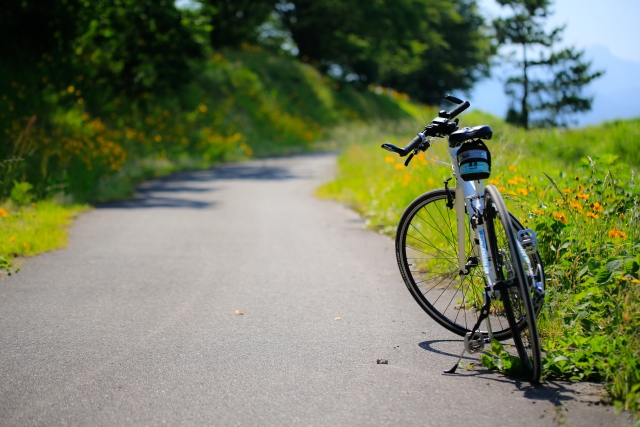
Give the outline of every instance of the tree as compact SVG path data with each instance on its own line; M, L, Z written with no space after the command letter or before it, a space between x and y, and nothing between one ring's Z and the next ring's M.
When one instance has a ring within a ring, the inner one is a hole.
M297 45L301 58L346 81L362 85L379 84L408 92L411 96L424 102L439 102L447 89L468 89L487 68L489 59L493 51L474 0L378 0L373 2L368 0L291 0L290 2L282 1L277 7L284 25L290 32Z
M520 69L520 74L506 79L505 92L512 99L506 120L511 123L519 125L527 129L531 126L566 126L571 123L571 115L590 110L593 99L582 95L583 88L594 79L602 75L602 71L590 72L591 63L583 60L583 52L572 47L553 53L553 46L561 41L564 26L545 31L545 21L550 15L551 0L496 0L501 6L511 8L512 16L494 20L495 35L499 44L519 45L521 49L521 56L518 60L512 56L509 61ZM533 60L529 57L537 51L538 59Z
M208 11L202 11L208 13L215 11L211 18L212 30L210 34L211 45L213 48L230 47L237 47L243 42L255 42L257 38L257 28L266 21L272 11L273 11L278 0L202 0L202 3L212 8Z

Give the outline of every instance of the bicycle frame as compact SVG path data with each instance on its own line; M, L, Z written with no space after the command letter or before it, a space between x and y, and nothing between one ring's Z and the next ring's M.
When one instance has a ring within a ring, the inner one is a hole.
M471 234L473 254L481 263L488 285L488 294L494 299L499 296L495 295L494 286L497 281L497 274L490 260L498 254L491 254L486 239L485 227L483 221L477 221L476 224L471 224L474 215L481 219L484 211L484 196L485 186L483 180L467 181L460 179L460 172L456 156L461 146L453 147L449 146L448 152L456 182L454 208L457 217L458 251L459 270L461 274L468 274L465 250L465 228L468 223ZM527 274L534 276L530 260L520 241L517 241L518 250L525 263Z

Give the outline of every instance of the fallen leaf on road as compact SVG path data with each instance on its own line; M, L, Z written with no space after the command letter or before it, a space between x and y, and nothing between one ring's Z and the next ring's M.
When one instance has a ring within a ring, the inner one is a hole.
M341 320L341 317L336 317L335 316L334 321L338 321Z
M239 310L235 310L234 313L236 315L244 315L245 313L243 311Z

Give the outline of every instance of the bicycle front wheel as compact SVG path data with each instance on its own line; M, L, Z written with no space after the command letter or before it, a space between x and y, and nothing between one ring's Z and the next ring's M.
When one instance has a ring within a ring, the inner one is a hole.
M457 217L455 210L447 206L449 198L445 189L437 189L420 196L407 207L399 223L396 236L396 256L400 271L408 290L423 310L439 324L457 335L463 336L471 330L478 318L480 309L483 305L483 294L486 280L481 266L470 267L468 275L459 275ZM494 337L499 340L511 338L511 328L503 309L497 307L489 314ZM473 237L467 215L465 215L465 261L478 252L474 248ZM513 228L520 230L524 227L514 218L510 216ZM487 335L486 320L480 327L482 334ZM455 202L455 192L452 188L449 195Z
M522 256L510 216L499 192L495 186L489 184L485 190L485 223L488 245L492 254L491 261L494 266L498 280L507 281L513 281L514 285L500 295L507 319L511 329L518 332L513 335L513 340L527 377L533 382L538 382L541 374L541 353L534 306L532 300L533 285L531 273L527 268Z

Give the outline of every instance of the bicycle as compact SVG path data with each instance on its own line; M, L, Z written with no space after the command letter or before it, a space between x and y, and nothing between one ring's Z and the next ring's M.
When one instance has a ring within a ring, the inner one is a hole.
M448 138L447 150L456 184L453 190L449 185L450 178L444 181L444 188L429 191L415 199L405 210L398 225L396 236L396 257L403 280L416 301L436 322L456 334L464 337L464 347L456 365L445 373L455 373L465 352L476 353L482 352L485 344L494 339L502 341L512 337L526 375L533 382L539 381L541 370L541 352L536 320L544 299L544 270L537 250L538 244L535 232L525 228L507 209L499 190L493 185L484 185L484 180L490 177L491 155L483 140L490 140L494 131L488 126L484 125L459 129L457 116L470 106L470 102L448 95L444 100L457 105L450 111L443 110L403 149L387 142L381 147L406 158L405 167L420 152L425 152L439 138Z

